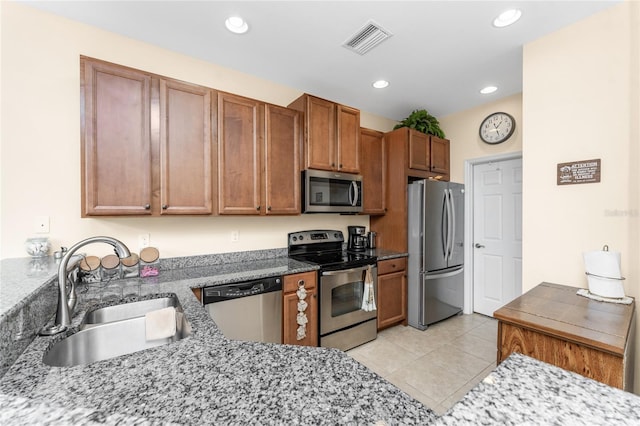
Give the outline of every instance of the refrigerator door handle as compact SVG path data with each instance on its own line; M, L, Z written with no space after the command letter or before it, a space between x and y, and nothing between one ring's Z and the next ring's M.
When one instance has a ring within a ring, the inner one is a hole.
M452 215L451 208L450 191L447 189L445 189L445 200L447 216L447 234L445 256L445 260L447 264L451 257L452 234L453 230Z
M459 274L463 272L464 268L465 267L461 266L460 267L452 271L447 272L438 274L424 274L424 280L431 280L445 278L454 276Z
M444 198L443 198L442 221L442 227L441 231L442 235L443 250L444 260L446 262L448 261L449 237L449 216L450 216L447 190L445 189L443 192ZM427 220L426 216L424 220ZM446 221L446 226L444 225Z
M453 191L449 188L449 195L450 209L451 217L450 224L451 234L449 242L449 260L451 260L453 256L454 246L456 237L455 232L456 217L455 216L455 208L453 195Z

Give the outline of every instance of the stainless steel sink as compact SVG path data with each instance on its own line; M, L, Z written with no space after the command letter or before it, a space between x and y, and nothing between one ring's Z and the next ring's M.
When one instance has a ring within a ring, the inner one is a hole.
M89 313L83 322L80 331L56 343L44 354L43 361L46 365L61 367L83 365L163 345L183 339L191 334L191 328L183 313L182 307L176 297L169 297L106 307ZM176 309L176 334L172 337L147 341L145 331L145 314L152 311L173 305ZM101 319L102 323L95 323ZM95 314L98 310L103 312Z
M97 309L87 313L84 318L80 327L81 329L88 325L105 323L109 322L125 320L143 316L147 313L156 310L168 307L180 307L181 312L181 308L177 296L170 296L159 298L146 300L115 305Z

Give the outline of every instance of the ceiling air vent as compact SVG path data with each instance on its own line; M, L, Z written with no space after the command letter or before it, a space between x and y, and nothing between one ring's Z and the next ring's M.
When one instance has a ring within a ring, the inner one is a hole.
M372 20L370 20L355 34L342 44L344 47L357 53L363 55L385 40L393 35L393 34L376 23Z

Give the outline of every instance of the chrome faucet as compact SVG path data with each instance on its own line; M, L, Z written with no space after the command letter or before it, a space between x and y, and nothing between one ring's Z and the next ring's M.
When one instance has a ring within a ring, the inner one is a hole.
M98 236L88 238L77 243L67 250L59 265L58 272L58 278L59 290L57 308L55 321L52 326L43 328L40 332L41 335L53 335L66 330L71 323L71 319L77 300L75 288L76 284L75 279L67 280L67 268L71 258L78 249L86 245L93 243L101 242L109 244L113 246L119 258L125 258L131 255L128 247L118 240L107 236ZM70 281L70 289L67 293L67 281Z

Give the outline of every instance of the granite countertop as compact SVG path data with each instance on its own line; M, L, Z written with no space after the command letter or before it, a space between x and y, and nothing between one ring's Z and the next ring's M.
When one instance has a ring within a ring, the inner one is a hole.
M83 301L73 319L73 333L88 306L125 296L175 293L193 330L191 336L170 344L84 366L57 368L44 365L41 358L51 343L64 336L37 337L10 368L0 382L3 405L0 414L2 424L19 424L43 420L37 413L50 412L49 421L90 424L98 418L108 423L128 422L132 424L157 423L201 424L206 423L239 424L371 424L381 421L391 424L429 424L437 418L432 411L341 351L335 349L236 341L225 338L193 294L191 288L261 277L273 273L286 274L312 270L313 266L283 258L244 263L179 269L164 271L158 277L116 281L79 294Z
M69 334L74 332L85 311L96 304L115 304L121 298L152 297L169 293L177 294L192 329L191 336L177 342L84 366L59 368L43 365L42 356L50 345L64 336L36 337L0 381L0 425L43 424L240 424L439 424L449 425L504 424L638 424L640 420L640 397L633 395L519 354L512 354L440 419L429 409L338 349L236 341L225 338L190 289L241 280L313 270L315 266L282 258L208 266L192 266L162 272L158 277L115 281L105 285L92 285L80 294L81 301ZM387 258L400 257L404 254L389 252Z
M640 397L635 395L529 357L517 353L513 353L437 421L437 425L522 425L526 424L549 425L640 425Z

